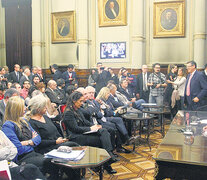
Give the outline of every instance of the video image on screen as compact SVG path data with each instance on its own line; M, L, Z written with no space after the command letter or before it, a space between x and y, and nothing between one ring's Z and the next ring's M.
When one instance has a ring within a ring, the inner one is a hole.
M111 59L122 58L126 58L126 42L104 42L106 43L101 43L100 46L100 58L103 59Z

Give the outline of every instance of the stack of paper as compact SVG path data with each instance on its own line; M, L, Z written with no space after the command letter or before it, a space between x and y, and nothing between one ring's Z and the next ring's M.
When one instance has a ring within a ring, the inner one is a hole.
M85 150L73 150L69 153L63 152L59 152L55 149L45 154L45 158L57 158L67 160L74 161L78 161L83 158L83 157L85 154Z

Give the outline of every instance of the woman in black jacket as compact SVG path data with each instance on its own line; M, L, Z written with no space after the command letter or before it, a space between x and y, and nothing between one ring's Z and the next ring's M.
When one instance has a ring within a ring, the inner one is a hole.
M82 106L84 99L83 94L79 92L75 91L69 97L68 101L67 102L67 106L64 115L64 122L66 126L68 135L69 135L71 140L81 145L86 146L91 146L104 148L111 156L112 159L111 162L115 162L116 160L112 151L113 151L112 144L111 145L110 135L108 131L100 125L94 125L90 122L85 119L84 116L80 110L81 105ZM110 172L111 174L116 173L116 171L112 169L110 165L106 165L105 168L109 174ZM86 134L82 134L89 131L94 131L94 133Z

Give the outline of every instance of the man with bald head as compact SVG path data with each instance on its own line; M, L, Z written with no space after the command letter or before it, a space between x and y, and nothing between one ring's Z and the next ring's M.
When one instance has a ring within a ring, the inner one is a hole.
M45 93L51 101L53 103L57 104L57 106L62 104L60 97L58 96L57 89L57 85L56 81L52 80L50 80L47 85L47 90L46 88Z
M148 66L146 65L142 65L142 71L141 73L137 75L137 80L136 95L137 98L143 99L147 102L149 102L149 89L147 85L148 81L148 78L150 73L148 71Z

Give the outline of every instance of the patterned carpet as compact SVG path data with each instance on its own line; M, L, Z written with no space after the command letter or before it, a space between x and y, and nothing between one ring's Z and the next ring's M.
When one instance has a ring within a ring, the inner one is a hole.
M154 179L155 167L155 163L153 159L152 158L153 154L155 153L158 146L161 142L163 137L160 133L156 132L150 135L150 138L151 152L148 145L146 144L142 144L137 146L135 150L135 152L128 154L120 154L119 152L119 159L121 160L116 163L112 164L113 170L114 168L117 172L116 174L112 175L107 174L105 170L103 179L106 180L152 180ZM94 180L99 179L98 175L94 173L92 176L88 170L85 177L88 180ZM132 145L131 145L130 146L126 146L124 147L132 151L133 147ZM165 131L166 133L170 125L165 125Z

